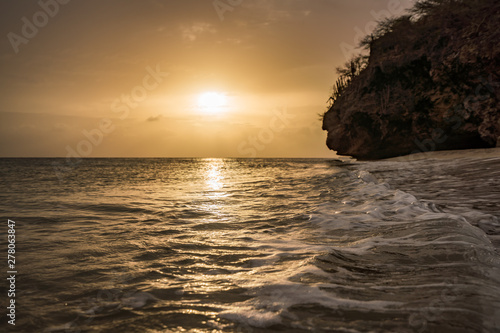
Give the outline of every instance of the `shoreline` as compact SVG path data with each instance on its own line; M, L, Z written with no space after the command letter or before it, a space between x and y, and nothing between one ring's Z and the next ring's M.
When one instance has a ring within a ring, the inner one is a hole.
M474 157L477 158L500 157L500 147L496 147L494 148L488 148L452 150L432 151L427 152L423 152L401 156L383 159L378 160L381 161L409 162L414 161L428 159L437 159L444 160L464 158L470 158Z

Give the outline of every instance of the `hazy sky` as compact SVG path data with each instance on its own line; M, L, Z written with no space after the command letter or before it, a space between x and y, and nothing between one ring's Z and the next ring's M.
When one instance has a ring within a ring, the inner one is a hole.
M326 111L326 102L336 77L335 68L346 61L357 41L373 28L375 20L401 13L412 4L412 0L138 0L61 0L19 1L0 1L0 31L3 37L0 43L0 157L63 157L68 154L90 157L321 157L335 156L325 145L326 132L322 131L318 114ZM200 96L207 92L215 93L201 100Z

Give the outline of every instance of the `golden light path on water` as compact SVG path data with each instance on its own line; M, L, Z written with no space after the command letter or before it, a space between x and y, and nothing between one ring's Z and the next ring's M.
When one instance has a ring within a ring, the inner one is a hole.
M227 230L227 223L231 222L232 206L223 199L229 196L228 189L238 185L230 182L224 159L204 159L200 170L200 178L199 187L195 193L195 208L204 216L196 227L196 233L190 241L198 244L202 247L210 247L215 246L221 248L216 252L220 257L232 254L231 248L245 247L241 241L237 230ZM193 268L197 271L202 271L206 273L197 272L185 277L190 281L182 286L183 292L208 295L214 293L230 290L235 287L231 270L235 267L223 265L223 260L214 260L215 262L204 261L203 263L197 263ZM204 253L196 252L203 255L214 255L211 249ZM211 311L202 313L214 317L216 313ZM202 256L193 255L190 259L199 260Z
M224 165L224 161L220 159L208 159L208 164L205 170L205 175L206 183L209 189L213 191L217 191L221 190L224 186L223 184L224 176L221 170Z

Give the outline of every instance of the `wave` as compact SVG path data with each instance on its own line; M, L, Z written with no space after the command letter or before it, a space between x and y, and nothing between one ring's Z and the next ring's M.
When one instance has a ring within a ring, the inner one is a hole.
M374 175L366 171L353 171L341 177L343 192L334 191L332 200L319 205L309 217L309 222L313 229L288 234L279 240L268 240L269 244L262 252L268 252L267 256L254 262L252 274L242 273L237 285L248 289L253 298L226 308L219 317L245 325L268 328L292 327L306 330L315 329L357 332L373 331L374 321L381 331L412 328L416 331L442 329L451 319L463 330L476 331L498 327L500 302L500 262L494 247L484 231L472 225L469 220L474 213L456 214L445 212L436 204L419 200L411 194L395 189L385 182L379 182ZM328 313L331 319L311 317L312 313ZM481 218L487 218L498 225L496 217L481 214Z

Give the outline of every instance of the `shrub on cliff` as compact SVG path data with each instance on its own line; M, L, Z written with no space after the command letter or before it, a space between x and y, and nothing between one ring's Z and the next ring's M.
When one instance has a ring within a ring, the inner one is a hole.
M494 146L500 133L500 114L498 108L498 90L495 82L499 80L500 58L499 46L500 2L491 0L422 0L417 2L407 15L382 21L371 35L365 37L361 42L361 46L369 50L369 57L357 56L336 70L339 76L334 88L328 109L323 118L323 128L328 131L327 145L341 154L353 155L362 158L379 158L411 153L422 149L420 142L431 139L436 141L431 145L432 149L456 149ZM437 141L433 139L435 131L443 134Z

